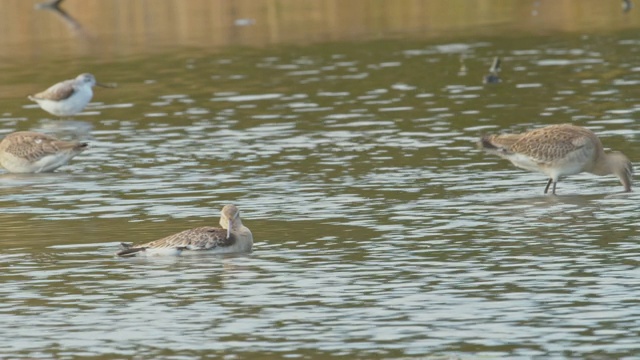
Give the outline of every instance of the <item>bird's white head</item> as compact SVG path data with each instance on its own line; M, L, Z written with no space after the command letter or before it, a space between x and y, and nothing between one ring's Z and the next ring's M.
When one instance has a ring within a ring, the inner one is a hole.
M95 86L97 83L95 78L93 74L88 73L84 73L79 75L78 75L75 80L78 85L87 85L91 87Z

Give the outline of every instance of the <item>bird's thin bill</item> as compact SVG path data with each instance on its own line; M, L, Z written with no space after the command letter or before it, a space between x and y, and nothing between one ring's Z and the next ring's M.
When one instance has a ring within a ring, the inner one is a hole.
M232 220L230 219L228 219L227 235L227 239L231 238L230 237L231 228L232 224Z
M115 83L100 83L96 82L96 86L98 86L108 88L116 88L117 86L117 84Z

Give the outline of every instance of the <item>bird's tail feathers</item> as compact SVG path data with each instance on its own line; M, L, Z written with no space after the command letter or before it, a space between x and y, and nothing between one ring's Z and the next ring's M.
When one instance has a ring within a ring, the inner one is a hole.
M116 256L125 257L131 257L136 256L138 252L143 251L147 250L146 249L145 247L135 247L130 243L120 243L119 247L120 247L121 250L115 253Z
M480 141L480 146L485 150L492 152L510 152L511 147L520 139L520 134L503 134L501 135L490 135L482 137Z

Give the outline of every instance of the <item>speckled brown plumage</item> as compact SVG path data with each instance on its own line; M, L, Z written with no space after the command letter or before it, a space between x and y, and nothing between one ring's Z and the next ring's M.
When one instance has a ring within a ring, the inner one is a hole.
M568 124L553 125L519 134L488 135L482 138L479 143L484 150L510 160L515 165L522 168L547 174L549 178L545 192L545 194L552 183L554 195L556 184L560 177L583 172L588 172L598 175L616 174L627 191L631 191L631 180L633 171L631 163L623 154L615 152L608 154L604 153L602 144L597 136L591 131L585 128Z
M88 144L83 142L59 140L55 137L40 133L27 131L22 131L9 134L0 141L0 165L11 172L43 172L52 171L65 164L72 158L87 148Z
M584 156L592 154L594 149L602 149L602 144L596 135L588 129L571 125L563 124L565 125L554 125L520 134L516 134L494 135L489 137L489 141L495 145L507 149L511 152L522 154L530 157L537 162L547 163L561 160L573 152L577 151L590 152Z
M245 252L250 251L252 246L253 240L250 230L243 225L239 213L239 209L234 205L226 205L221 212L220 222L221 228L205 226L182 231L178 233L153 241L139 245L121 244L122 250L115 254L124 257L135 256L142 252L149 253L161 253L165 250L178 250L176 251L189 250L197 251L204 250L211 250L222 253Z
M48 155L57 153L61 151L72 150L79 150L85 148L88 144L75 141L67 141L59 140L55 137L40 133L24 131L12 133L6 136L0 143L0 151L4 151L12 154L12 155L26 159L30 161L34 161Z
M236 240L234 233L227 239L227 230L221 228L209 227L201 227L186 230L142 245L135 246L131 246L127 244L122 244L123 250L116 255L123 256L151 248L156 249L176 248L186 250L207 250L219 247L232 246Z

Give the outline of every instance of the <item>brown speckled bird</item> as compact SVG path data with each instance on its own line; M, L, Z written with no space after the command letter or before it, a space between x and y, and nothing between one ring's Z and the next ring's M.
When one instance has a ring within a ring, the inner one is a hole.
M155 241L135 246L130 244L121 243L121 250L115 254L122 257L178 255L184 250L191 250L196 251L207 250L221 254L251 252L253 241L252 232L242 224L239 209L234 205L229 204L223 207L221 213L220 224L223 228L209 227L199 227L183 231Z
M633 172L632 164L625 155L619 152L604 153L602 144L596 135L588 129L569 124L553 125L519 134L490 135L481 138L480 145L487 152L498 155L511 161L515 166L525 169L545 173L549 178L544 193L548 192L550 185L553 184L552 194L556 194L556 185L561 177L586 172L601 176L613 174L618 177L626 192L630 192Z
M22 131L8 134L0 142L0 165L8 171L14 173L33 173L50 172L69 162L72 158L88 148L88 144L83 142L59 140L51 136L36 132Z

